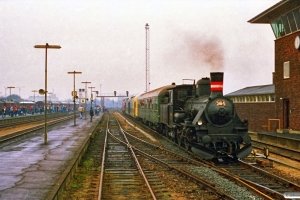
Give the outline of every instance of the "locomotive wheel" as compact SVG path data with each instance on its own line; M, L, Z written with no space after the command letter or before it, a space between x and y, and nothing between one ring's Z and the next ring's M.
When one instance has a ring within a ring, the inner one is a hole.
M164 136L167 136L168 138L166 129L162 129L164 130L162 131Z
M185 138L184 137L183 145L185 149L190 150L191 150L191 148L190 144L189 144L187 139Z
M178 136L176 140L176 141L179 146L181 146L182 142L181 144L181 140Z

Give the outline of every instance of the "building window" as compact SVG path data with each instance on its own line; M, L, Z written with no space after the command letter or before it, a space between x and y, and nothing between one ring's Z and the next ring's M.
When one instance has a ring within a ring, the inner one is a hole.
M271 97L271 101L275 101L275 95L272 95Z
M285 14L278 18L271 21L271 26L273 30L275 37L278 38L285 36L287 34L295 32L299 30L300 30L300 16L299 7Z
M271 22L271 26L273 31L276 38L280 37L279 32L277 25L277 24L276 20L275 20Z
M288 13L287 14L288 19L291 29L292 32L295 32L297 29L295 22L294 17L292 12Z
M284 27L286 35L287 34L291 33L291 31L289 23L286 15L282 15L281 17Z
M285 34L283 23L281 18L279 18L275 21L277 21L278 31L279 29L279 34L280 36L284 36Z
M295 19L296 25L297 23L297 28L300 29L300 15L299 8L295 8L297 9L293 10L293 14Z
M288 62L284 62L283 69L283 78L286 79L290 78L290 61L286 61Z

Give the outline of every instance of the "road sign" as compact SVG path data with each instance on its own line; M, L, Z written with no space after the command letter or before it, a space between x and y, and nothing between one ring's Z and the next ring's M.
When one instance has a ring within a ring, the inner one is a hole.
M77 91L72 91L71 95L72 93L72 96L77 96Z

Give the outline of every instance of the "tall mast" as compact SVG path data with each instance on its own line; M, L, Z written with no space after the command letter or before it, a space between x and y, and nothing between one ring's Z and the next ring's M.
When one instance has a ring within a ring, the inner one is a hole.
M146 34L146 91L147 93L150 89L150 58L149 60L150 54L150 48L149 41L150 39L149 26L147 22L145 26Z

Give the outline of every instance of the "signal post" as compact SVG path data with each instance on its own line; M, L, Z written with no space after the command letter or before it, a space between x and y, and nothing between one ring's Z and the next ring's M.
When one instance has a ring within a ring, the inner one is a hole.
M117 92L115 91L114 90L114 95L105 95L95 96L97 97L101 97L99 98L103 99L104 102L104 97L111 97L109 98L116 97L128 97L129 93L130 92L126 91L126 96L121 96L123 95L117 96Z

